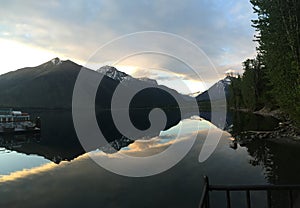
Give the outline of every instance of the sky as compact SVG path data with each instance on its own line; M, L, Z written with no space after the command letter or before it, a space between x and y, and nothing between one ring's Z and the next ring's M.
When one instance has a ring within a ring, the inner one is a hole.
M253 40L255 31L251 26L251 19L255 19L249 0L169 0L126 0L122 1L108 0L54 0L50 1L20 0L1 0L0 15L0 53L1 59L0 74L28 66L37 66L55 57L64 60L68 59L86 66L94 55L93 63L96 68L106 64L114 64L120 70L130 74L135 77L148 77L156 79L161 84L167 85L184 93L203 91L225 75L225 71L232 70L242 73L242 62L248 58L254 58L256 44ZM140 51L155 51L153 54L145 53L134 53ZM196 57L195 47L203 54ZM183 89L179 83L186 85L189 89ZM143 33L143 31L157 31L153 33ZM186 58L190 59L189 64L185 64ZM145 34L141 39L140 34ZM165 51L173 53L161 53ZM105 50L101 48L104 44ZM159 33L163 34L158 37Z

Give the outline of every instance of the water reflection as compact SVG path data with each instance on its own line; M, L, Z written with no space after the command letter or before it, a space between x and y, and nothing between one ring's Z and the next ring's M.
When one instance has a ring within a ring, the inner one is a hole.
M118 133L114 133L111 128L106 130L108 135L110 131L110 142L115 142L117 151L95 151L90 153L102 158L119 160L121 166L124 153L133 157L142 157L154 155L162 152L175 142L183 142L197 133L197 140L191 151L181 162L171 169L159 175L146 178L136 179L119 176L109 172L98 166L92 161L82 148L76 136L72 122L71 112L39 112L35 114L42 117L42 131L40 136L27 135L24 137L2 138L0 153L9 150L27 154L36 154L54 162L45 162L25 170L13 171L0 179L1 184L0 195L0 206L17 206L21 204L28 207L36 206L51 207L69 207L96 206L100 204L104 207L197 207L201 191L203 174L208 175L213 184L263 184L267 183L282 184L299 184L300 167L297 165L300 157L299 147L286 144L278 144L265 140L255 140L242 146L236 142L233 146L231 139L242 131L249 130L268 130L277 124L276 120L243 114L229 114L226 127L231 134L223 132L221 140L215 152L205 163L198 163L198 157L208 130L212 125L205 121L190 119L182 120L188 124L183 130L185 136L178 139L173 139L179 124L164 131L134 142L128 140L121 143L122 139ZM255 207L264 207L261 202L265 200L265 195L257 192L253 197ZM273 202L279 207L285 207L283 203L279 198L283 198L285 193L273 193ZM225 199L223 195L215 195L214 208L225 204ZM235 204L237 208L245 203L243 197L237 193ZM175 118L172 125L180 122ZM26 187L31 187L29 195ZM62 162L65 160L73 162ZM219 128L214 131L221 131ZM209 116L205 117L209 120Z
M246 131L264 131L273 130L278 124L278 120L271 117L265 117L243 113L234 113L232 115L234 119L231 127L229 130L233 136L239 138L238 142L233 140L230 146L232 149L246 148L249 155L248 163L255 167L262 167L264 176L267 182L271 184L280 184L284 185L291 184L300 184L299 173L300 175L300 167L298 164L300 157L300 145L295 143L291 144L287 143L278 143L270 138L261 139L259 138L254 138L250 140L246 140L240 137L240 133ZM289 207L289 196L287 191L273 191L271 194L271 198L273 207ZM296 207L300 206L300 194L297 190L293 192L294 202L294 206ZM284 140L286 138L280 138Z
M129 138L127 138L122 135L115 126L111 116L111 112L108 110L97 111L98 125L106 139L111 145L98 147L96 143L87 150L83 149L77 137L73 124L72 115L71 111L34 111L27 109L26 111L30 113L34 117L38 116L41 117L41 135L20 135L0 136L0 146L7 149L27 154L35 154L43 157L56 163L60 163L62 161L70 161L88 151L92 151L96 149L100 149L108 153L113 153L123 148L134 142ZM167 115L167 122L166 127L150 133L146 135L137 135L139 139L148 139L159 135L161 130L166 130L178 124L183 118L178 113L179 109L164 109ZM137 126L137 128L143 129L147 128L149 124L148 115L150 109L136 109L135 114L131 114L131 118ZM195 113L191 112L185 117L187 118Z
M300 167L298 164L300 156L299 145L280 144L272 142L258 140L248 144L246 146L249 153L253 158L250 162L253 165L262 165L265 169L266 177L270 183L277 184L300 184L299 174L300 174Z
M39 166L31 168L13 172L0 178L0 182L6 182L23 179L34 176L52 172L56 170L67 168L69 165L72 166L81 162L89 160L89 156L92 154L97 157L105 158L108 162L112 159L121 160L120 165L125 164L121 161L125 159L124 155L129 155L133 157L142 157L154 155L164 151L166 149L171 145L175 143L181 143L187 140L191 139L201 131L205 131L209 128L215 128L208 122L202 121L198 117L184 120L179 124L167 130L160 133L160 135L152 138L148 138L144 140L139 140L121 149L120 151L112 153L106 153L98 150L83 154L75 159L74 159L72 163L65 162L61 162L59 166L51 162L43 164ZM28 139L27 142L20 142L18 146L20 151L25 152L26 148L26 144L32 145L40 142L38 139L30 141ZM177 138L178 131L182 131L183 137ZM7 146L7 148L17 148L17 145L10 145L12 146ZM185 123L185 128L182 128L182 123Z
M227 122L226 129L224 129L228 131L234 136L238 136L241 132L248 131L265 131L272 130L276 127L278 126L278 120L272 117L267 117L259 115L256 115L252 113L247 113L234 111L230 111L227 115Z
M187 156L178 164L167 171L155 176L143 178L133 178L120 176L107 171L97 165L89 159L88 153L74 159L71 163L63 162L59 165L54 166L49 164L12 174L3 179L0 191L0 206L17 206L23 203L25 207L81 207L85 206L90 207L101 205L101 207L194 207L198 206L202 185L202 176L205 174L210 176L211 180L215 183L226 182L231 183L233 182L238 183L242 181L249 183L253 183L258 181L263 182L263 178L260 176L261 168L255 168L247 162L246 152L244 147L234 151L228 147L230 135L224 132L219 145L216 151L209 160L204 163L198 163L198 156L209 127L209 123L204 121L198 120L188 119L181 122L186 122L185 129L182 130L185 136L174 140L174 133L180 128L180 124L164 132L165 133L147 140L139 141L121 149L121 151L111 154L104 153L103 151L96 151L91 153L108 161L113 160L118 160L120 165L124 165L122 162L124 153L136 157L142 157L155 154L163 151L173 142L183 142L193 137L194 133L198 135L194 146ZM248 177L245 178L237 177L241 172ZM25 187L30 187L30 194L25 194L28 192ZM214 131L220 131L220 130L214 127ZM220 203L224 202L217 198ZM200 125L200 129L196 128Z
M62 161L70 161L76 157L84 153L82 149L79 144L77 146L73 144L68 145L60 146L60 143L48 143L42 139L40 135L19 135L17 136L2 136L0 139L0 146L6 150L15 151L27 155L36 155L44 157L46 159L58 164Z
M261 166L265 168L264 174L269 183L278 184L289 184L296 183L300 184L300 179L296 175L300 173L300 166L296 165L300 157L300 150L299 152L300 145L290 144L284 143L286 144L277 143L268 138L264 139L255 138L250 141L244 142L242 138L239 142L229 144L234 149L246 147L248 153L250 157L249 162L252 166ZM271 117L266 117L245 113L239 113L235 112L230 115L233 117L231 125L230 123L231 128L228 130L231 134L233 136L232 140L242 132L247 131L266 131L274 129L278 124L278 120Z

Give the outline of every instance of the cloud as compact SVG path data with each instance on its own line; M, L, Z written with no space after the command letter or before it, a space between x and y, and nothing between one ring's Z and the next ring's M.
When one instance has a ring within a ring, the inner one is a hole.
M29 1L5 0L1 2L0 15L0 38L23 43L33 47L39 47L54 53L60 54L65 58L76 60L83 63L101 46L111 40L125 34L141 31L162 31L179 35L193 42L203 50L216 66L218 73L223 75L228 68L241 69L241 62L247 58L255 56L255 45L252 41L254 32L250 25L250 19L254 18L248 0L235 1L231 0L223 0L199 1L193 0L183 1L177 0L171 1L163 0L151 1L147 0L135 1L106 1L96 0L86 1L82 0L76 1L67 0L41 1ZM157 63L155 67L172 69L177 73L193 77L185 68L174 68L174 62ZM218 79L213 72L206 72L207 79ZM174 44L173 49L180 52L180 45ZM131 45L118 46L120 51L124 50ZM157 42L156 47L163 47L162 42ZM202 67L206 67L205 63Z
M38 174L52 170L56 168L58 166L54 163L50 162L51 163L47 163L40 166L29 169L24 169L20 171L12 172L11 174L7 175L0 175L0 183L3 182L13 181L16 180L27 177L37 174ZM66 162L63 163L66 164Z

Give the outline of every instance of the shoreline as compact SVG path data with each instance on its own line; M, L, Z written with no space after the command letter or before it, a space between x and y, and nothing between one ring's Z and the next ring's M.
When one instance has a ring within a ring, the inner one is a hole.
M232 109L234 110L242 112L251 113L267 117L268 116L272 117L278 120L278 127L272 130L266 132L262 131L251 131L241 132L240 134L241 138L238 139L238 141L245 142L250 142L253 140L258 139L262 139L273 142L281 144L298 145L300 146L300 129L290 120L287 117L280 109L271 110L265 107L260 110L256 111L252 111L249 109Z
M271 110L267 108L265 108L265 107L257 111L252 112L257 115L268 116L274 117L275 118L281 121L286 120L284 113L279 109Z
M271 110L264 107L264 108L261 109L257 111L253 111L249 109L245 108L240 108L238 109L234 108L230 108L230 110L241 112L248 113L250 113L263 116L270 116L276 118L276 119L281 121L285 120L285 117L283 112L279 109Z

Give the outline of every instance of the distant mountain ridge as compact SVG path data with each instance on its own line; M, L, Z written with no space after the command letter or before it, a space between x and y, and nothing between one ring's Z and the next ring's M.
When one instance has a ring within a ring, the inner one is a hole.
M208 101L218 100L227 98L229 94L229 87L231 83L231 79L228 76L221 80L220 80L212 86L207 90L200 94L201 95L196 96L196 100L199 102ZM225 98L224 96L225 94Z
M96 71L105 75L111 78L120 82L122 82L125 80L133 80L133 79L141 81L146 82L149 84L155 85L159 85L158 84L156 80L145 77L139 78L134 78L126 73L118 70L115 67L106 65L101 67L97 70Z
M71 108L73 91L76 80L82 66L68 60L63 61L58 58L53 59L36 67L28 67L7 73L0 76L0 107L29 108ZM96 105L104 107L107 107L115 88L119 84L126 83L128 90L138 87L156 87L157 83L156 81L147 78L137 79L123 72L119 71L114 67L108 66L104 66L96 71L90 70L97 76L98 73L102 73L105 75L103 79L103 85L97 90L101 93L97 93L103 98L97 100ZM141 99L136 99L139 106L158 105L171 105L162 93L161 90L153 89L145 93L151 93L147 96L141 96ZM174 90L164 86L159 86L166 91L174 93L180 99L187 100L190 98L181 94ZM152 100L147 99L145 98L151 96ZM148 102L143 102L144 98Z
M103 66L97 70L96 71L105 75L111 78L120 82L124 81L125 80L131 79L132 77L124 72L122 72L116 69L115 67L106 65L107 66Z

